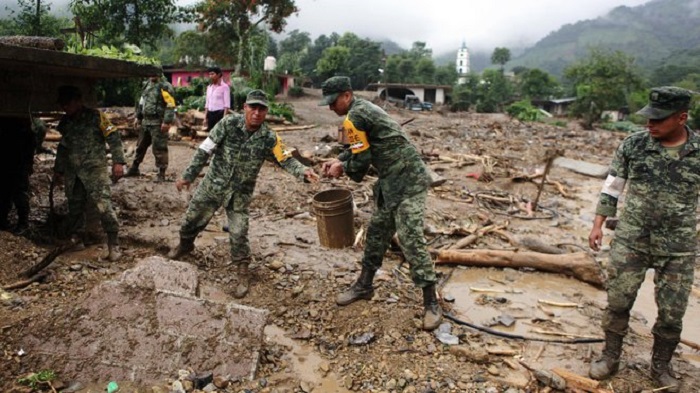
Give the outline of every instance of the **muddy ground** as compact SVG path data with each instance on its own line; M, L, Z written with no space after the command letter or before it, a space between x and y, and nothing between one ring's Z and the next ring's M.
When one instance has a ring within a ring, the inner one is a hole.
M264 164L251 209L250 239L256 259L253 267L256 283L242 304L270 310L270 324L255 380L235 381L224 392L347 392L534 392L546 390L520 362L538 370L561 367L585 376L591 359L599 355L601 344L570 344L546 342L602 336L599 326L605 302L605 291L566 276L527 270L439 266L442 293L444 307L463 321L526 337L510 340L451 322L451 334L459 340L457 347L441 343L434 334L420 330L421 294L411 283L399 252L389 254L377 279L375 299L341 308L334 304L335 294L352 282L358 272L361 249L330 250L320 246L311 200L318 191L342 186L352 190L356 205L355 232L365 228L372 211L370 179L358 185L345 178L304 185L271 164ZM520 123L503 115L417 113L388 108L391 115L400 121L416 118L404 127L434 169L448 181L431 190L427 203L426 228L431 250L449 246L465 236L455 229L481 228L488 219L517 241L530 238L574 252L584 250L601 181L554 166L548 177L562 186L546 185L533 219L509 206L492 204L481 195L517 200L533 200L537 192L536 182L511 180L543 169L548 150L560 149L565 157L606 165L624 134L599 130L586 132L572 122L565 126ZM165 253L176 240L189 193L177 193L173 182L155 183L156 170L149 150L140 178L121 179L112 190L121 225L125 257L114 265L100 259L99 230L94 231L97 243L83 251L64 253L47 269L49 276L42 282L11 292L15 297L0 304L0 391L11 391L21 375L59 366L44 363L39 353L18 354L23 335L49 325L52 318L59 318L96 284L112 278L146 256ZM16 282L18 273L43 257L51 247L47 220L49 215L48 180L53 157L40 155L32 179L32 229L27 238L0 232L0 284ZM626 368L602 386L615 392L636 392L653 388L649 376L651 333L655 312L650 274L633 312L632 329L625 341ZM183 259L198 266L203 283L232 293L236 280L229 263L224 212L220 212L196 241L197 252ZM301 124L316 124L315 129L280 132L286 144L303 152L321 153L333 146L339 119L312 96L292 101ZM685 392L700 391L700 359L692 348L681 344L674 359L675 370L682 378ZM173 181L188 164L196 144L182 141L171 143L169 177ZM698 284L697 279L685 322L684 339L700 343ZM501 236L487 233L468 248L510 250L518 248ZM84 375L85 392L102 392L107 381L95 381ZM121 391L155 392L151 386L123 383ZM57 213L65 212L65 200L59 187L55 199ZM351 344L362 334L372 338L364 345ZM595 257L603 266L608 259L605 250ZM132 153L136 139L126 139L125 146ZM559 307L551 303L575 303L575 307ZM66 331L53 331L55 337L68 336ZM606 231L606 245L614 232ZM75 376L58 376L67 381ZM541 331L560 333L558 337Z

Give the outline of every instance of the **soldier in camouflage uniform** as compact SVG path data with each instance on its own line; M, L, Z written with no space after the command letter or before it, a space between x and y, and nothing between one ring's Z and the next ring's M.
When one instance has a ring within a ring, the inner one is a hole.
M107 155L105 143L109 144L112 157L112 179L115 181L122 177L125 163L123 148L118 130L114 127L103 113L95 109L88 108L83 105L81 92L76 86L61 86L59 90L58 103L65 112L57 128L63 137L57 149L54 171L55 178L64 182L69 211L68 221L70 234L78 234L81 245L85 227L85 211L87 203L92 203L98 210L103 229L107 235L108 249L103 257L112 261L118 260L121 255L118 242L119 225L111 201L110 179L107 170Z
M180 242L167 256L172 259L177 259L194 250L194 239L207 225L220 206L225 206L228 220L231 259L238 267L238 285L233 296L241 298L247 294L249 287L248 267L251 260L251 252L248 238L249 216L249 206L261 166L265 160L277 162L289 173L301 180L315 181L319 178L312 169L304 166L291 156L277 134L269 129L264 122L268 109L268 103L265 93L259 90L253 90L248 94L244 108L244 115L229 115L219 121L205 140L199 147L190 164L176 184L177 189L189 188L190 184L196 179L209 158L213 154L209 168L203 180L196 190L185 214L180 231Z
M345 173L354 181L361 181L372 164L380 175L374 187L375 210L368 229L361 274L354 284L337 298L336 303L343 306L360 299L371 299L374 293L372 284L375 273L381 266L384 255L394 234L397 233L404 255L409 263L414 284L423 289L424 309L423 329L434 330L442 321L442 312L437 300L435 270L429 255L423 233L425 204L430 177L420 155L400 126L379 107L366 100L354 97L349 77L332 77L322 84L323 98L319 105L328 105L338 116L345 116L343 128L350 145L349 149L341 154L338 159L324 163L323 171L326 176L338 177Z
M653 330L654 340L651 368L652 377L659 385L669 387L666 391L679 392L679 384L672 373L670 362L681 335L682 323L693 281L696 247L696 212L700 180L700 138L686 126L691 96L689 91L675 87L660 87L651 90L648 105L637 113L647 118L647 131L634 134L626 138L616 151L596 209L596 217L589 238L590 247L597 252L602 240L602 226L607 218L616 214L618 200L627 184L625 209L620 218L611 249L607 288L608 302L602 325L606 338L602 358L591 364L590 376L596 379L607 378L618 370L623 340L627 332L630 311L648 268L655 269L655 292L658 314Z
M143 91L136 109L135 127L140 129L135 159L125 176L140 176L139 166L146 154L148 148L152 143L152 149L158 170L157 181L165 181L165 175L168 165L168 132L175 119L175 103L173 86L162 78L162 75L155 75L150 77Z

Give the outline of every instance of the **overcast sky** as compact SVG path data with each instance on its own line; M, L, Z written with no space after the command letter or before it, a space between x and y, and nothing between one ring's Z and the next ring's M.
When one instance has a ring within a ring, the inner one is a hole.
M617 6L637 6L653 0L432 0L295 0L300 12L288 20L287 32L296 29L310 33L313 39L322 34L353 32L363 38L378 40L387 38L408 49L414 41L424 41L436 56L459 48L464 41L470 49L491 51L494 47L516 47L531 46L549 33L566 24L601 16ZM70 0L49 0L55 11L65 9ZM0 8L17 6L16 0L0 0ZM192 4L198 0L175 0L180 5Z
M491 51L494 47L529 46L565 24L598 17L621 5L632 7L646 3L651 0L469 0L296 0L300 13L288 20L287 32L296 29L309 32L313 38L321 34L353 32L362 37L377 39L388 38L408 49L414 41L423 41L437 55L459 48L464 40L470 49Z

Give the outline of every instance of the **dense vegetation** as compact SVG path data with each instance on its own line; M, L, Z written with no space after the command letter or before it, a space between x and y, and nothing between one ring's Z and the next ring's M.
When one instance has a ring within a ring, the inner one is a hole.
M378 42L349 32L323 34L315 38L305 31L293 30L277 42L270 33L283 31L287 18L298 10L294 0L204 0L187 7L176 7L174 0L71 0L71 19L53 16L49 1L18 0L18 8L0 22L0 34L63 35L69 51L139 61L149 61L148 57L179 67L200 68L214 64L235 70L231 83L238 95L252 88L263 88L273 95L279 86L271 82L270 72L293 75L297 86L319 86L324 79L334 75L349 75L356 90L373 83L433 84L453 86L447 97L451 110L474 110L480 112L507 111L518 118L531 119L539 117L525 103L559 97L577 97L570 114L581 118L587 127L599 122L602 110L626 108L633 112L643 106L649 86L673 84L695 90L700 89L700 24L695 23L700 4L694 0L655 0L638 7L618 7L604 17L568 25L550 34L520 56L514 56L510 48L498 47L490 54L472 53L470 57L472 73L458 76L454 64L455 56L436 58L426 42L415 42L407 50L391 41ZM138 83L114 82L120 85L105 87L104 103L127 101L138 94ZM196 91L186 90L181 100L185 106L196 107L202 103ZM195 28L177 34L170 28L176 22L195 22ZM263 71L263 63L269 55L278 59L275 71ZM297 87L291 94L302 95L304 91ZM691 114L700 115L697 106Z

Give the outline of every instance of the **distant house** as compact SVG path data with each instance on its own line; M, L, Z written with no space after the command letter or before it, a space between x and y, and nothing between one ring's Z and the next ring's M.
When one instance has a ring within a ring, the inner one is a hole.
M567 97L569 98L553 99L548 99L532 100L532 104L537 107L555 116L566 116L567 114L569 105L576 101L576 97Z
M190 82L195 78L199 78L208 79L208 73L206 68L196 69L179 69L173 68L169 69L165 67L163 73L173 86L178 87L182 87L189 86ZM294 75L278 74L271 75L278 80L280 88L280 93L287 95L289 89L295 85L294 79ZM230 77L235 70L231 68L222 68L223 79L226 83L230 83Z
M435 104L445 104L447 94L452 90L452 86L446 85L412 84L391 83L387 84L374 83L367 86L367 90L372 91L377 91L379 98L403 102L406 95L415 95L423 102L429 102Z
M173 86L178 87L182 87L189 86L190 82L195 78L202 78L207 79L208 75L207 68L193 69L186 69L168 68L164 67L163 73ZM223 69L222 67L223 80L228 82L233 69Z

